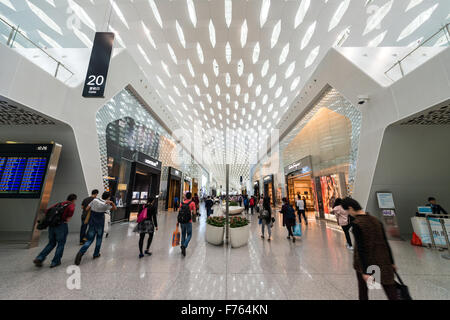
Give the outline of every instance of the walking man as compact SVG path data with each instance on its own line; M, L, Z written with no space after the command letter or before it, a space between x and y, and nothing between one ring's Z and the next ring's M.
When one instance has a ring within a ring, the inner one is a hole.
M88 225L88 221L86 221L87 215L88 217L88 212L87 208L92 201L93 200L98 196L99 190L95 189L91 191L91 196L88 197L83 200L81 205L82 207L81 223L80 234L80 245L82 245L87 241L86 236Z
M62 214L61 219L59 224L55 226L50 225L48 231L49 241L47 245L34 260L34 264L38 267L42 267L42 263L50 253L56 246L56 250L55 255L51 263L50 267L53 268L61 264L61 259L63 255L65 245L68 233L68 226L67 224L70 220L74 213L75 207L75 202L78 197L74 194L70 194L64 202L57 204L47 210L46 213L50 210L57 207L62 207L61 210L64 210Z
M87 211L91 210L91 215L89 221L89 230L87 236L87 240L80 250L76 256L75 261L75 265L80 265L82 257L96 238L96 244L93 259L100 257L100 251L103 237L105 220L105 214L107 210L116 210L116 205L110 200L111 196L109 192L104 192L101 199L95 198L87 207Z
M177 226L181 225L182 236L181 243L181 251L183 256L186 256L186 250L191 239L192 235L192 217L196 211L196 207L195 203L192 199L192 195L189 191L186 194L186 199L181 203L180 210L178 214L177 222Z

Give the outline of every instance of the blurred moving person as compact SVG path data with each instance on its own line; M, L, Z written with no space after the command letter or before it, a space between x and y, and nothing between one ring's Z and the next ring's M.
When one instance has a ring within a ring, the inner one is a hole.
M158 230L157 217L157 200L151 196L148 200L146 205L143 209L140 214L143 216L138 217L139 221L135 228L135 232L139 233L139 252L140 250L139 258L144 257L143 247L145 236L148 233L148 238L145 253L149 256L153 254L149 251L153 238L155 230Z
M305 201L301 198L300 194L297 195L296 206L298 211L299 221L300 225L302 220L301 217L302 216L304 217L305 225L308 225L308 222L305 211L306 209L305 205Z
M292 237L294 244L296 240L294 235L293 234L293 228L296 224L296 220L295 211L289 203L286 197L285 199L285 196L282 200L283 204L280 213L284 214L283 215L283 226L287 226L286 227L288 231L288 235L287 239L289 239Z
M270 202L270 198L268 197L263 198L265 199L260 199L263 201L262 206L260 209L260 213L259 218L261 221L261 238L264 239L265 229L266 227L268 231L268 241L272 240L271 239L272 216L272 212Z
M186 198L181 204L177 219L177 227L181 225L181 252L183 256L186 256L186 250L190 241L192 237L192 218L196 211L196 207L195 203L192 199L192 194L189 192L186 193Z
M356 200L347 197L342 202L342 206L354 219L352 222L352 231L355 237L354 266L358 282L359 300L368 300L368 291L367 282L372 277L371 267L377 267L380 271L380 282L389 300L398 300L398 296L394 278L396 267L394 263L392 252L386 237L383 225L379 220L365 212Z
M90 196L84 199L83 200L81 204L82 210L81 220L80 237L80 245L82 245L87 241L86 237L88 225L88 222L86 218L88 217L88 210L86 209L91 202L98 196L99 192L97 189L93 189Z
M342 201L344 201L340 198L337 198L334 203L333 208L333 212L336 217L338 225L343 229L346 239L347 243L346 246L349 250L353 250L352 241L349 230L350 230L351 226L351 217L346 210L344 210L342 206Z

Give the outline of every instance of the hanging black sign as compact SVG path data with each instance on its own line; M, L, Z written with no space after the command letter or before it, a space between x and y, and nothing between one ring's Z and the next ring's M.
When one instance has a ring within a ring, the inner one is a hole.
M106 84L107 77L114 40L114 33L110 32L97 32L95 36L86 78L83 91L83 97L90 98L103 98Z

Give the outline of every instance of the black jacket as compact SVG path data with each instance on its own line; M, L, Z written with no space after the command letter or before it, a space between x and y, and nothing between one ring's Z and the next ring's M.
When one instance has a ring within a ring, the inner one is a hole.
M158 227L157 220L157 206L155 205L153 206L148 206L147 209L147 216L146 220L152 220L154 227Z

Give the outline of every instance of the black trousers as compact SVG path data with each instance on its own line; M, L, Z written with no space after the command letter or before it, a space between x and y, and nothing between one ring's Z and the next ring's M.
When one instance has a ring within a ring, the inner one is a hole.
M293 226L289 225L286 225L286 227L288 231L288 236L293 237L294 237L293 232Z
M356 272L358 283L359 296L359 300L369 300L368 295L368 289L367 284L364 280L361 273L357 272ZM382 283L383 290L384 290L386 295L389 300L398 300L397 292L396 287L394 284L390 285L383 285Z
M140 233L139 244L140 255L141 254L143 254L143 246L144 240L146 233ZM152 232L153 233L148 233L149 236L147 242L147 251L148 251L151 245L154 233Z
M301 225L301 215L302 217L302 214L305 221L306 226L308 223L308 221L306 217L305 210L298 210L299 221Z
M352 242L351 237L349 231L350 227L351 229L351 224L349 224L345 226L341 226L344 232L346 239L348 245L351 246L352 246Z

